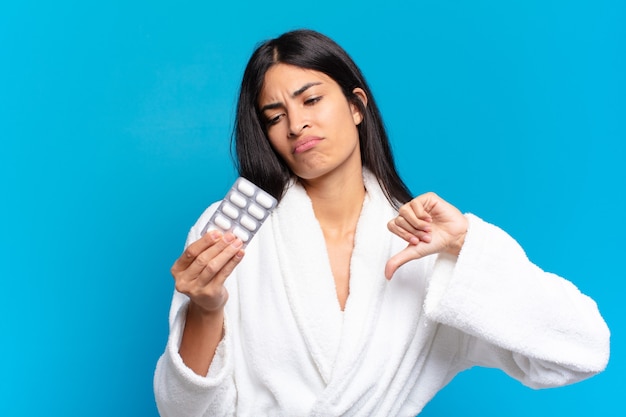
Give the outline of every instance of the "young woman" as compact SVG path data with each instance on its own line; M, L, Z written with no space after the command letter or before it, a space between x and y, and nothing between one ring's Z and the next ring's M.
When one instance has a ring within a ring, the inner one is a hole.
M515 241L503 231L471 214L465 215L432 192L413 198L396 172L389 145L375 101L361 73L343 49L320 33L305 30L290 32L263 44L254 52L245 71L238 104L235 139L240 173L279 199L279 205L243 253L242 242L230 233L200 233L218 204L211 205L190 231L185 251L171 269L177 285L171 305L169 342L155 372L155 396L162 416L340 416L413 416L459 372L475 365L500 368L524 384L536 388L558 386L588 378L604 369L609 358L609 331L592 300L579 292L573 284L532 264Z

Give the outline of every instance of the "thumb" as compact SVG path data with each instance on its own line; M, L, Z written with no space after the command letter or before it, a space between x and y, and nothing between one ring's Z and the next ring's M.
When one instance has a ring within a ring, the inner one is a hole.
M393 275L399 267L412 260L418 259L425 255L421 250L425 243L421 242L416 245L410 244L404 249L395 255L390 258L387 263L385 269L385 276L387 280L391 279Z

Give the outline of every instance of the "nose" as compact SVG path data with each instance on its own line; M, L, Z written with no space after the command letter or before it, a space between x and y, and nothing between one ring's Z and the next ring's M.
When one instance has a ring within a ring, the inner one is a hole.
M309 122L308 122L303 114L299 112L292 112L289 116L289 137L295 137L300 136L305 129L310 126Z
M292 127L290 127L289 136L291 137L295 137L300 136L305 128L309 127L308 124L300 124L300 125Z

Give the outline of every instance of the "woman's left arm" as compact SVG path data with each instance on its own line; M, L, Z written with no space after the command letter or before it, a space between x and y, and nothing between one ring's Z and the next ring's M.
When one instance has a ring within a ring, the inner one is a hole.
M570 282L556 275L545 272L528 260L524 251L514 239L502 230L470 214L464 216L455 208L433 194L426 194L415 199L402 208L398 217L389 223L389 229L409 242L408 247L390 259L387 268L393 272L402 263L430 254L437 254L424 306L426 315L432 320L455 328L470 336L465 354L469 365L497 366L525 384L536 388L563 385L587 378L603 370L608 362L610 333L593 300L583 294Z

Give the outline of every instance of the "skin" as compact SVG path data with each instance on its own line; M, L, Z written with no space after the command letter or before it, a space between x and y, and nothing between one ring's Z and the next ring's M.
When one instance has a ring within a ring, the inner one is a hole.
M340 308L344 308L349 292L349 267L354 241L355 230L365 195L362 173L361 158L357 126L363 119L356 105L347 100L338 84L325 74L278 63L266 73L264 86L259 98L259 105L265 118L268 138L273 147L299 179L311 199L314 212L323 232L337 291ZM367 98L362 89L354 89L354 94L366 104Z
M323 232L337 291L339 304L342 310L349 295L350 261L354 244L354 235L366 191L363 183L360 148L357 127L362 120L362 115L355 104L348 101L337 83L323 73L283 64L276 64L266 72L263 88L259 95L258 105L265 119L268 140L303 185L312 202L314 212ZM188 247L171 269L178 291L189 296L190 301L179 353L187 366L199 375L206 375L223 333L224 307L229 296L223 284L243 257L242 242L229 233L210 232ZM400 208L398 216L388 222L388 230L407 241L407 247L389 259L385 269L386 278L391 279L396 270L405 263L428 255L443 252L458 255L465 239L467 221L460 211L432 192L417 197ZM363 89L357 88L352 92L367 106L367 97Z

